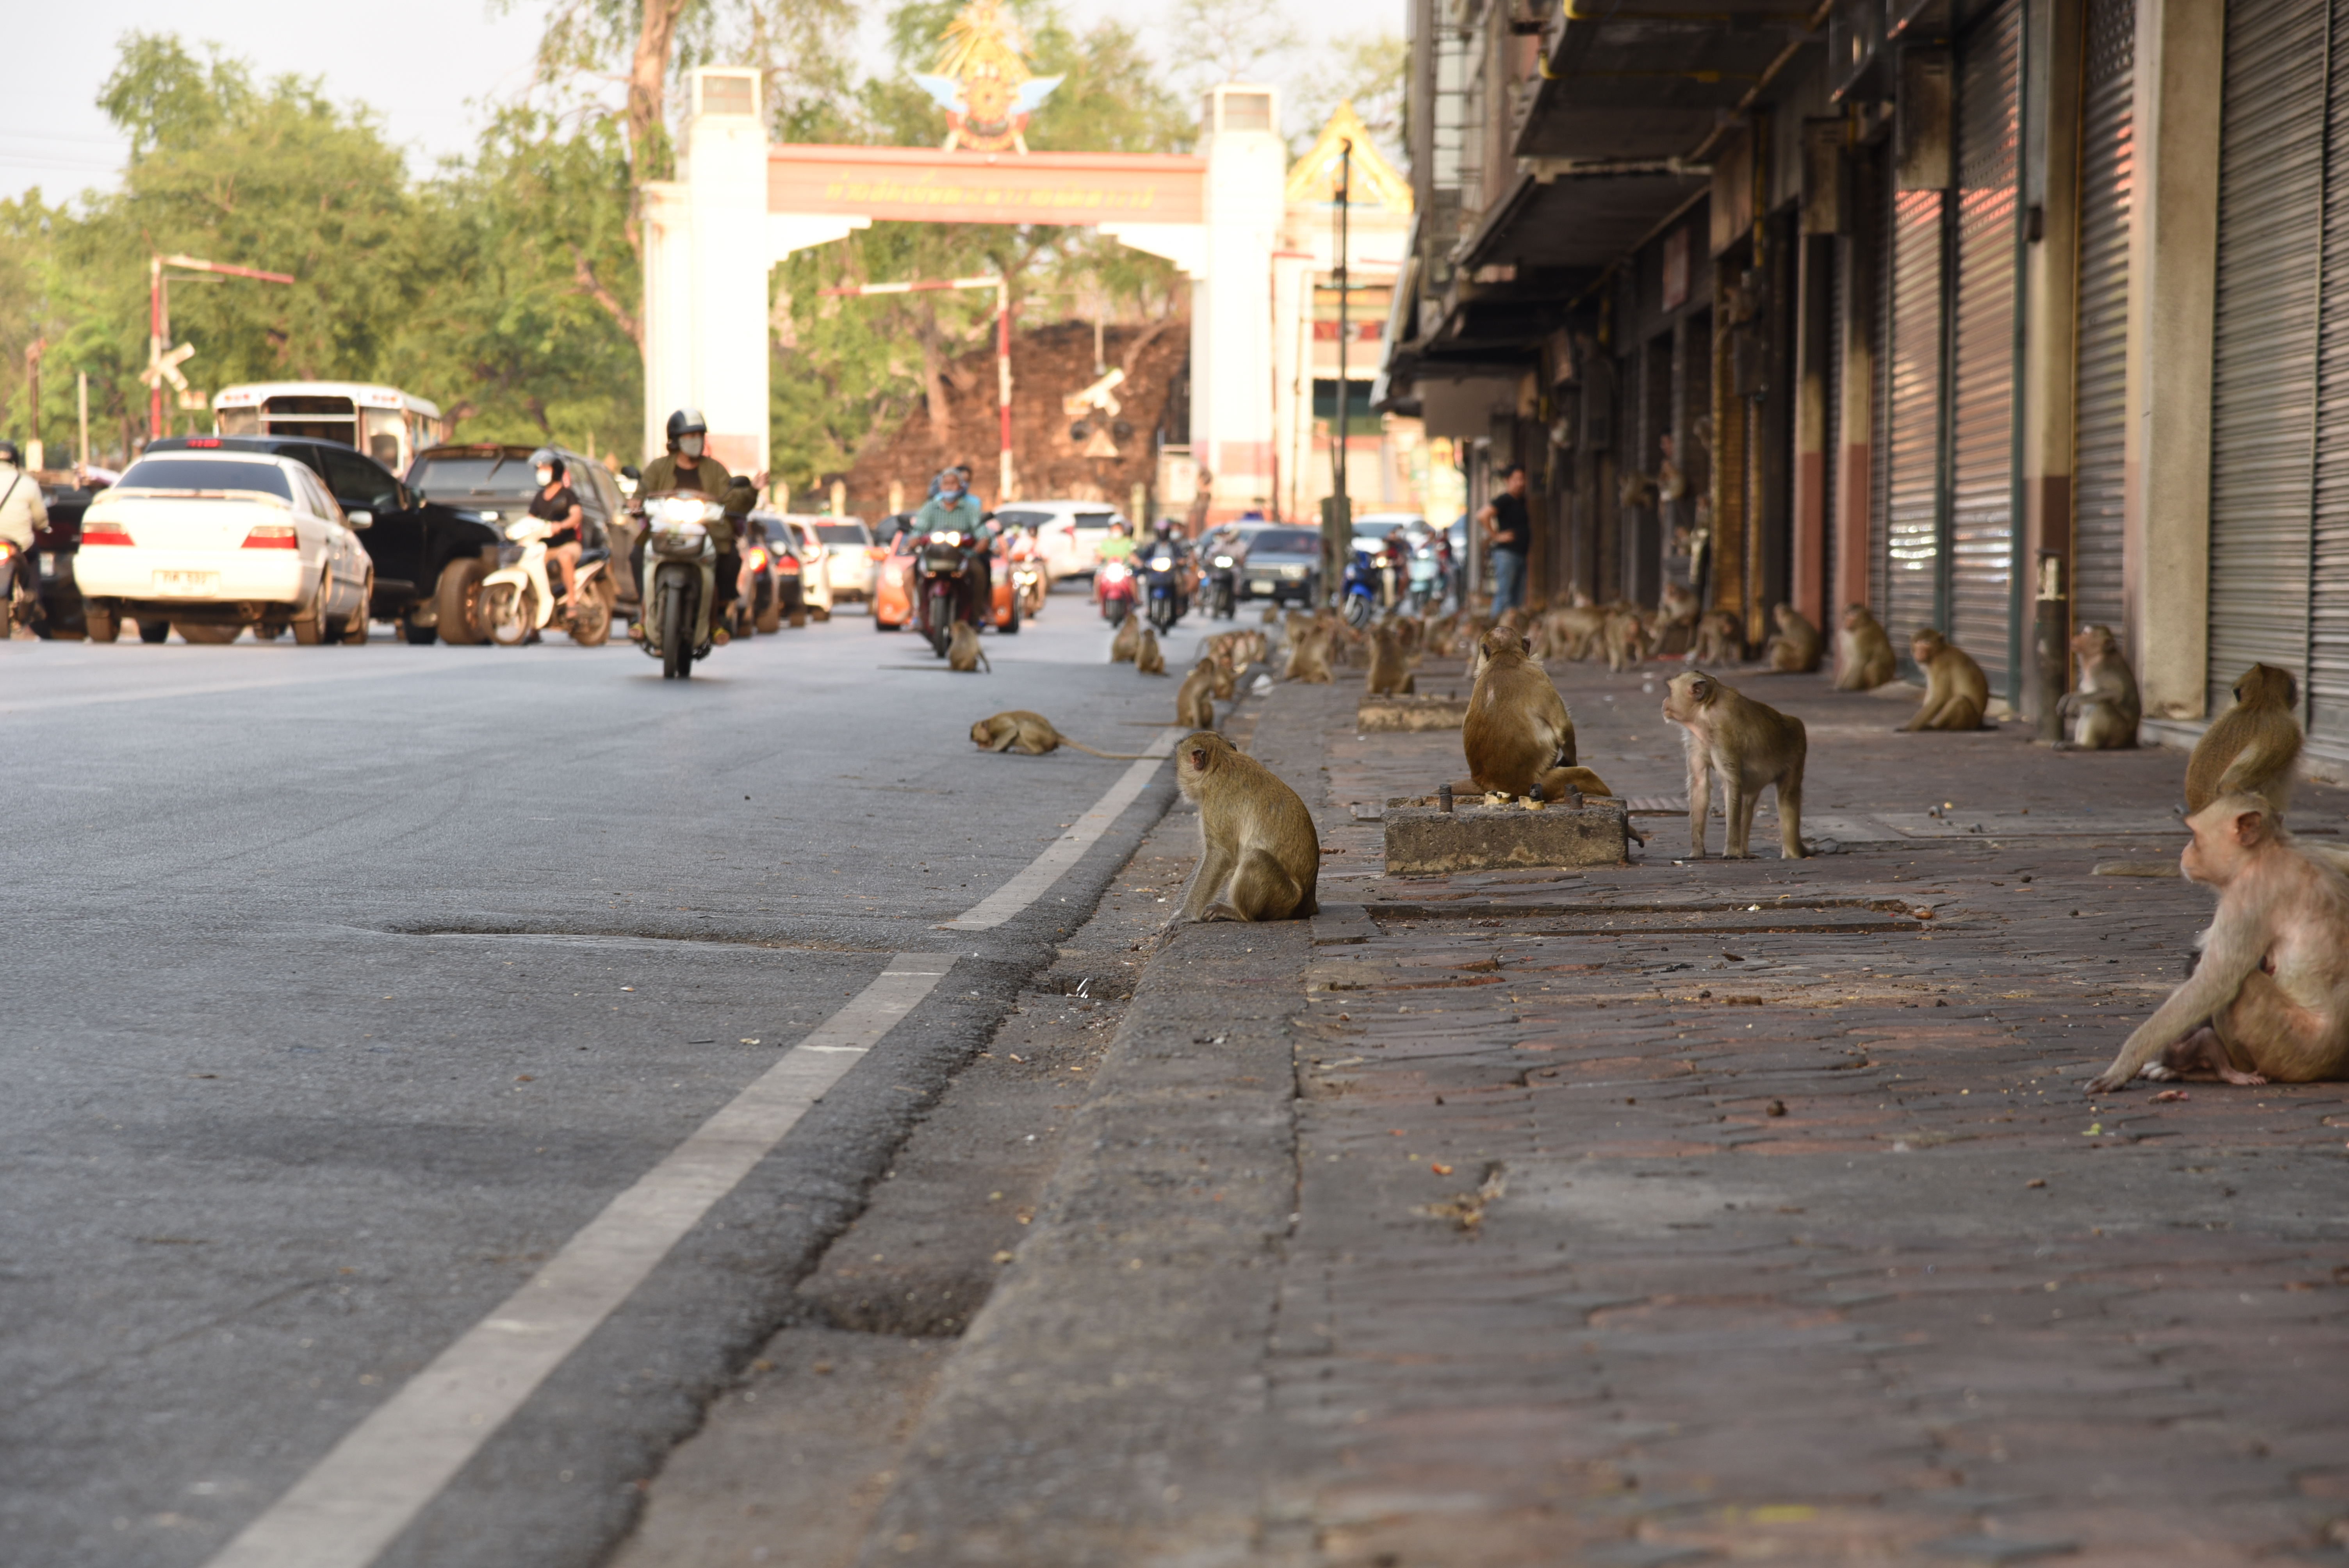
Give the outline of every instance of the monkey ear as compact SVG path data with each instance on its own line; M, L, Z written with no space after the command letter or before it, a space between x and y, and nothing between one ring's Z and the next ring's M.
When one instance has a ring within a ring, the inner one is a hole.
M2243 811L2237 814L2233 824L2237 841L2245 848L2256 846L2265 836L2264 815L2258 811Z
M1530 639L1526 637L1520 637L1517 642L1521 651L1530 654Z

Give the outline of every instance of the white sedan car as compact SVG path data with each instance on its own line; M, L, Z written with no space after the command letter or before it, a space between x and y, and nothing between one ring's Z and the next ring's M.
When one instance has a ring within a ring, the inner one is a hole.
M353 529L373 521L364 511L348 518L312 471L296 460L263 453L187 450L142 457L91 501L84 519L74 566L91 642L112 642L123 619L137 621L143 641L160 642L175 625L189 642L229 642L248 624L268 637L289 626L299 643L365 642L373 575L370 558Z

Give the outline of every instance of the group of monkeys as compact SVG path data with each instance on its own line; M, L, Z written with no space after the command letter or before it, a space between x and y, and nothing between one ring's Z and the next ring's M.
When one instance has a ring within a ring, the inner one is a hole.
M2199 740L2186 768L2183 874L2217 891L2218 910L2196 942L2190 976L2123 1045L2111 1065L2086 1083L2088 1094L2111 1094L2138 1077L2164 1079L2203 1071L2237 1085L2349 1078L2349 849L2301 842L2282 824L2302 739L2292 674L2257 664L2233 686L2234 703ZM1573 720L1537 650L1586 657L1592 638L1609 647L1609 610L1573 604L1521 625L1514 613L1489 626L1462 616L1425 624L1397 616L1363 633L1326 614L1289 616L1287 677L1326 684L1332 662L1368 651L1371 693L1411 693L1423 652L1457 647L1473 660L1474 685L1460 734L1469 773L1454 789L1568 805L1611 792L1595 771L1578 764ZM1313 914L1320 848L1310 813L1289 786L1214 732L1214 696L1230 697L1239 674L1271 652L1262 632L1229 632L1206 642L1178 700L1178 722L1196 727L1176 746L1179 789L1201 810L1201 859L1168 929L1185 921L1294 919ZM1775 789L1784 859L1810 856L1799 826L1807 739L1803 721L1748 697L1715 675L1690 667L1671 678L1661 709L1685 738L1692 859L1703 858L1713 780L1724 792L1724 855L1745 858L1762 789ZM2081 677L2060 710L2079 749L2134 746L2140 709L2136 681L2109 629L2088 625L2072 642ZM1928 691L1904 731L1972 729L1983 725L1989 688L1978 664L1928 628L1911 639ZM1868 690L1894 678L1893 651L1881 625L1863 605L1850 606L1838 631L1837 690ZM1071 742L1039 715L1013 711L975 724L971 739L987 749L1040 754ZM1802 616L1781 605L1765 674L1817 667L1818 634ZM1164 673L1146 626L1130 639L1137 667Z

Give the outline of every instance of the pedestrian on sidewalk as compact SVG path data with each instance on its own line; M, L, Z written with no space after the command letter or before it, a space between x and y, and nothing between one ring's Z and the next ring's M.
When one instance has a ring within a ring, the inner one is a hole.
M1494 583L1491 613L1496 617L1510 609L1523 607L1526 556L1530 536L1530 521L1525 499L1527 482L1524 467L1513 463L1501 470L1503 488L1478 513L1478 520L1484 528L1494 570Z

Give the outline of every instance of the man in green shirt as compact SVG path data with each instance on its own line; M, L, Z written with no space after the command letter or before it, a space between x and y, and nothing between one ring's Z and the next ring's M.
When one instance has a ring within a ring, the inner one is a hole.
M732 477L719 461L706 453L707 422L698 409L688 407L674 411L666 424L667 452L646 467L637 484L638 497L678 491L695 491L722 501L724 514L709 528L717 553L710 625L717 630L712 640L723 642L727 634L722 628L727 607L738 595L742 558L736 546L736 526L755 503L755 490L748 480ZM638 583L643 582L641 536L632 552L631 566Z

